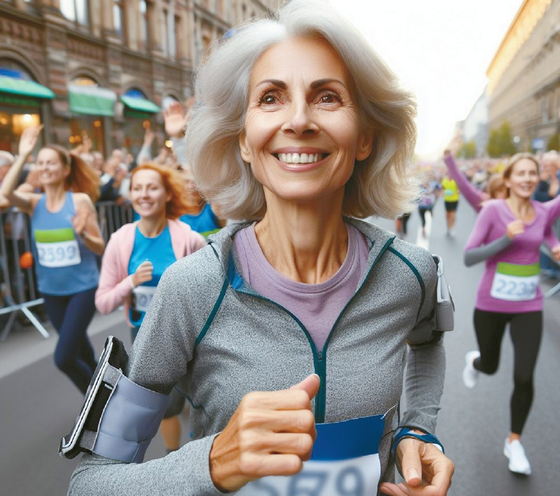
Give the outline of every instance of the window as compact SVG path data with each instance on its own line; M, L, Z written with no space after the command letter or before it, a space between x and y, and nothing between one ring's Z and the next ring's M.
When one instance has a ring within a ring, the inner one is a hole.
M88 26L89 22L88 7L88 0L60 0L60 8L61 12L67 19L72 21L80 25L84 26Z
M183 38L181 28L181 18L178 16L174 16L174 27L175 41L174 45L176 49L175 57L178 61L182 58L183 54L183 46L182 48Z
M113 9L113 19L114 29L118 36L122 38L124 37L124 26L123 11L122 0L114 0Z
M145 0L140 0L139 7L140 12L139 41L139 48L142 50L148 51L150 47L150 29L149 16L151 12L151 5Z

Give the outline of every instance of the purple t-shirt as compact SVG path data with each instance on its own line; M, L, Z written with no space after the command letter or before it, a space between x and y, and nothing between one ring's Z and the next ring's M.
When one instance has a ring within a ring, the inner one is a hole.
M281 305L298 318L308 331L318 350L322 349L337 318L356 290L366 267L369 248L367 240L360 231L353 226L346 224L348 235L348 248L346 258L337 272L328 280L318 284L307 284L294 281L280 274L267 260L257 240L254 229L255 223L235 233L234 244L241 265L242 279L261 295Z
M538 282L540 252L539 248L546 236L547 227L560 216L560 195L553 200L543 203L531 201L535 214L533 221L525 225L525 230L522 234L515 236L512 243L505 249L487 259L485 270L479 285L475 307L485 311L505 313L522 313L542 310L543 298ZM507 225L517 219L504 200L490 200L482 209L465 247L465 251L484 245L504 236L507 230Z

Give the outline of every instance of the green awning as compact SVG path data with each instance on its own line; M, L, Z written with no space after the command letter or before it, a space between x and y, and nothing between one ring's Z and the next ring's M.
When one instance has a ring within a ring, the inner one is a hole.
M121 96L121 99L125 105L134 110L151 113L159 113L162 109L149 100L144 98L135 97L129 96Z
M114 104L116 100L116 93L107 89L94 86L70 84L68 90L70 109L73 113L98 116L114 116Z
M3 76L0 76L0 92L29 96L37 98L50 99L54 99L55 95L50 89L33 81Z

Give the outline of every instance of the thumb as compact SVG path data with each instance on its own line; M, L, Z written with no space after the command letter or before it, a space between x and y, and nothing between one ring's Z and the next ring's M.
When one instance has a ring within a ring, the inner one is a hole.
M310 400L314 398L319 391L320 383L320 377L316 374L312 374L299 383L291 387L290 389L295 389L304 390L309 396Z
M416 442L407 442L403 447L401 463L401 467L402 473L407 485L414 487L420 486L422 482L422 465L418 449L419 443L417 440Z

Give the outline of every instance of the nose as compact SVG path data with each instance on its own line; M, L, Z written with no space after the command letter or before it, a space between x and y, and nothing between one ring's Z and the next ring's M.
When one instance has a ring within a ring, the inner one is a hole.
M304 98L294 99L287 109L286 120L281 129L286 133L293 134L297 136L313 134L317 133L319 129L313 118L313 110Z

